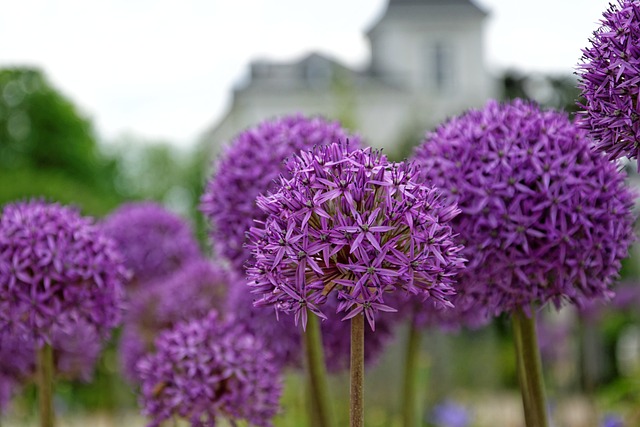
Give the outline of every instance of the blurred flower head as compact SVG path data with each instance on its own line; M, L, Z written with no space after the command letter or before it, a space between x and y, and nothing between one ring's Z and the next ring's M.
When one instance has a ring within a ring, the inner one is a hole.
M640 154L640 110L638 106L640 86L640 48L637 43L640 38L640 3L636 0L618 0L617 4L610 4L609 9L604 12L600 28L594 32L588 47L583 50L582 62L578 66L580 79L579 83L584 99L583 111L578 114L578 124L590 132L596 143L596 148L607 153L609 159L614 160L624 156L631 158L638 158Z
M116 241L124 257L127 268L133 273L129 285L135 287L164 278L169 274L181 268L185 263L200 257L200 251L192 231L186 221L154 202L136 202L122 205L108 216L103 222L102 227L105 233Z
M56 327L64 327L63 321L71 319L94 326L98 334L104 338L120 321L122 308L124 268L122 259L112 240L103 235L100 229L92 224L92 220L80 216L77 210L57 204L50 204L36 200L5 205L0 220L0 328L27 339L33 339L39 344L52 341L52 330Z
M231 313L235 316L236 321L243 325L248 332L260 338L264 343L266 348L274 354L275 361L284 367L301 368L303 352L301 330L295 327L293 316L275 316L274 307L254 307L256 295L251 293L245 279L238 280L232 280L226 312ZM345 328L340 315L333 313L328 313L327 318L320 323L325 360L329 372L338 372L348 369L350 357L350 328ZM390 313L376 318L376 331L365 330L365 364L369 365L375 363L388 343L393 339L394 326L400 318ZM337 308L337 295L330 295L327 302L328 311Z
M136 365L140 358L154 349L153 342L160 332L171 328L182 321L203 317L213 309L221 311L226 307L227 292L230 285L230 278L222 268L205 259L197 259L187 263L180 269L142 292L137 292L132 295L124 321L124 326L119 348L122 367L127 378L133 382L137 382Z
M516 100L502 105L492 100L481 110L472 110L445 123L429 134L415 153L415 161L421 166L422 178L428 183L440 187L450 200L456 201L463 213L453 220L454 230L460 234L469 263L459 280L458 297L453 303L459 306L478 303L478 310L486 310L489 315L550 301L558 305L566 301L580 305L591 299L612 297L611 286L634 238L632 209L635 195L624 183L624 175L601 155L592 151L586 134L571 123L566 115L555 111L542 111L533 103Z
M471 418L467 409L463 406L451 400L447 400L433 407L431 418L431 422L436 427L466 427L470 426Z
M247 270L254 292L263 295L256 305L274 305L277 310L295 314L295 320L306 324L307 309L321 317L326 318L319 307L325 303L329 294L335 291L339 300L337 311L346 313L345 320L363 312L373 330L377 311L396 311L384 301L390 292L399 290L423 299L430 298L443 305L450 305L447 298L453 293L452 286L456 274L463 265L463 260L458 254L461 248L454 243L451 228L448 224L459 212L455 205L443 201L438 190L420 185L413 180L417 172L411 163L390 163L380 152L369 149L350 151L346 143L336 143L301 152L288 161L289 178L281 177L276 192L268 196L258 196L257 205L269 217L250 231L249 238L254 257L252 267Z
M603 418L601 426L604 427L625 427L625 424L622 417L619 416L614 414L608 414Z
M260 341L244 331L240 325L232 320L222 323L213 312L204 318L178 324L172 329L163 332L156 341L156 352L143 358L138 365L142 386L141 404L144 414L150 417L152 421L149 426L160 426L163 421L175 417L187 420L192 426L213 427L219 419L227 419L233 422L244 420L253 425L264 427L273 425L271 420L278 411L282 386L277 367L273 362L273 355L266 350Z
M325 145L335 142L349 140L351 147L356 148L361 144L358 136L348 134L337 121L329 121L321 117L308 117L301 115L291 115L264 122L239 134L230 144L215 165L215 171L208 183L201 200L201 209L212 225L210 237L216 252L230 261L236 270L242 271L243 265L250 257L250 251L244 247L246 234L254 224L254 219L263 221L266 217L265 213L256 206L255 198L259 195L274 190L276 186L275 181L280 174L288 174L283 161L300 150L309 150L316 146Z

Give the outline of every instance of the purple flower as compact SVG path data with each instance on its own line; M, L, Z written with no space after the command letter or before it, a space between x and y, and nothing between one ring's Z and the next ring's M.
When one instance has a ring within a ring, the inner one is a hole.
M606 414L602 422L602 427L625 427L625 425L624 421L620 416L613 414Z
M63 320L70 318L94 326L101 337L105 337L120 322L122 305L124 269L121 257L112 240L104 236L91 220L80 216L77 210L57 204L49 204L35 200L6 205L0 219L0 330L7 329L10 333L29 339L34 339L39 344L52 341L52 330L56 327L64 327Z
M0 415L20 386L33 372L35 352L33 342L12 334L5 330L0 331Z
M80 319L68 319L62 321L60 326L52 329L52 346L56 363L56 372L69 379L88 382L92 380L94 370L102 349L102 343L99 335L94 325Z
M234 320L222 323L214 312L202 319L178 324L174 329L163 332L156 341L156 353L143 358L138 365L142 386L141 404L144 414L153 419L149 426L155 427L173 416L185 419L193 426L215 426L218 418L225 418L233 422L245 419L249 424L264 427L272 425L271 420L278 411L282 386L278 368L273 362L273 355L265 350L261 342L248 333Z
M6 376L0 373L0 415L6 409L13 396L16 392L16 381L10 376Z
M210 237L216 252L228 259L237 271L242 271L243 265L250 257L250 251L244 247L246 234L253 225L253 219L264 220L267 215L256 207L255 199L258 195L275 189L277 176L288 173L283 162L299 150L308 150L320 145L349 140L352 148L358 148L360 141L358 137L347 133L336 121L331 122L321 117L307 117L300 115L292 115L264 122L239 134L230 144L217 162L213 176L207 185L201 201L201 209L212 225Z
M307 309L325 319L320 307L332 292L338 293L339 302L337 310L346 312L345 320L363 312L373 330L376 312L396 310L384 302L389 293L398 290L447 305L455 275L462 266L463 260L457 254L462 248L454 244L448 223L458 212L456 205L444 203L436 189L423 186L413 181L416 171L412 163L390 163L380 152L369 149L350 151L345 143L335 143L299 153L287 163L290 177L281 177L277 191L270 196L258 196L257 206L268 215L267 220L250 230L250 243L255 259L248 272L254 292L263 295L256 305L274 305L278 311L295 314L295 320L306 324Z
M590 299L612 296L610 288L617 276L621 260L626 257L633 238L632 224L634 219L632 208L635 195L624 183L624 176L600 154L590 150L590 142L585 133L572 124L564 113L542 111L534 104L517 100L501 105L491 100L482 111L473 110L440 126L436 131L429 133L415 155L425 181L442 189L449 199L456 200L462 212L453 222L454 230L459 233L465 245L464 255L470 262L459 280L458 297L453 303L464 307L465 301L477 301L477 310L487 310L489 315L551 301L558 306L565 300L580 306Z
M454 333L459 331L463 327L471 329L478 329L487 325L491 320L483 310L478 310L476 306L468 295L463 295L455 294L450 299L454 306L450 307L440 305L429 299L425 301L407 296L400 298L398 303L399 311L418 328L437 328L442 331Z
M294 367L298 368L302 366L302 340L300 330L294 327L294 319L288 316L275 317L273 307L254 307L255 296L250 291L246 284L246 280L243 276L236 279L231 281L226 313L232 313L248 333L261 338L267 348L274 356L274 360L282 366Z
M233 313L237 321L241 323L249 333L261 338L268 350L274 354L275 361L284 367L300 368L302 364L302 338L300 329L295 327L294 320L291 316L274 316L274 307L254 307L255 295L251 293L244 280L232 280L227 307L229 313ZM321 322L322 339L327 369L331 372L338 372L348 368L350 357L350 328L345 328L340 316L330 313L327 318ZM376 329L375 333L365 330L365 365L375 363L387 344L393 338L393 327L396 322L396 316L384 315L376 321ZM334 295L329 297L327 304L330 308L337 309L337 297Z
M615 311L619 313L626 313L633 314L637 313L637 307L640 306L640 284L636 282L623 281L614 288L615 296L610 300L601 300L589 301L579 308L579 315L583 318L592 321L597 321L608 311Z
M434 407L431 418L433 423L436 427L468 427L471 422L469 413L465 407L452 401L448 400Z
M203 317L213 309L220 311L225 307L230 278L220 267L205 259L193 260L163 281L133 295L125 319L120 344L120 355L125 374L132 382L137 382L136 363L147 353L154 351L153 342L161 331L172 328L177 322Z
M600 28L594 32L590 47L583 49L582 61L578 67L580 78L579 85L585 100L582 106L585 110L580 112L578 122L581 127L589 130L596 143L596 148L605 152L611 161L621 157L638 158L640 153L640 106L638 95L640 88L640 3L636 0L618 0L618 5L611 4L608 10L603 15Z
M330 312L325 320L321 321L321 330L325 360L328 372L335 373L348 370L350 365L350 328L346 327L340 316ZM387 345L393 340L395 327L401 318L394 313L387 313L383 312L376 315L375 332L366 328L364 334L365 366L373 366L379 359ZM337 309L338 303L337 294L334 293L328 296L327 304L327 311Z
M51 335L51 344L53 349L56 366L56 374L74 380L90 381L98 358L101 351L101 339L95 326L85 321L71 318L67 315L63 315L63 319L52 328ZM36 347L34 340L19 335L11 334L7 329L0 333L0 411L14 393L35 375L36 365L35 361Z
M103 229L105 233L116 241L124 255L126 266L134 274L129 286L136 287L163 278L179 269L186 263L201 256L198 244L189 226L183 219L167 210L154 202L139 202L124 204L108 216L103 223Z

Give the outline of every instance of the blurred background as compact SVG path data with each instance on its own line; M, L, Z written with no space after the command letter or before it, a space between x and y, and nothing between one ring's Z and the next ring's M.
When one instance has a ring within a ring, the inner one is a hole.
M428 129L470 107L481 107L487 99L531 98L544 105L573 112L579 93L573 71L608 2L604 0L523 1L493 0L366 0L307 2L288 0L185 1L159 0L92 2L76 0L0 0L0 204L35 195L78 205L85 214L102 217L127 200L154 199L190 221L206 251L206 227L197 209L204 182L220 149L238 132L264 119L290 112L321 114L340 121L395 159L406 158ZM549 393L558 426L595 426L611 412L639 424L640 369L639 254L637 247L622 271L626 290L615 304L580 313L568 309L544 315L540 328ZM468 426L517 426L522 424L509 323L501 319L482 331L465 331L452 335L429 330L423 343L424 419L436 425L437 410L468 418ZM114 344L104 354L92 384L64 383L58 387L57 403L63 413L76 414L65 422L88 425L82 414L91 414L91 425L144 425L136 416L135 394L120 377ZM401 329L379 365L369 375L370 425L395 426L398 402L390 398L386 384L401 385L388 367L401 364L404 333ZM30 415L34 392L28 389L3 419L3 425L18 425ZM292 373L284 405L296 409L298 377ZM278 420L278 426L298 425L295 416ZM637 185L636 165L627 165L631 182ZM336 387L344 386L345 378L336 377Z

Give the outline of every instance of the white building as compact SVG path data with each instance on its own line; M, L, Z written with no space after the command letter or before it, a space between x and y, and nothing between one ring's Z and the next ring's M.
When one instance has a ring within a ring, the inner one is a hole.
M385 12L366 34L371 46L371 63L363 70L351 69L324 55L312 53L297 61L288 63L259 61L251 62L249 79L245 85L234 90L232 105L221 121L205 134L204 140L214 154L222 144L240 131L261 121L276 116L290 113L321 114L329 118L341 120L347 127L363 136L370 145L384 148L387 153L399 151L408 138L417 139L427 129L433 127L443 120L470 107L481 106L494 92L494 84L486 70L484 58L484 25L486 13L469 0L389 0Z

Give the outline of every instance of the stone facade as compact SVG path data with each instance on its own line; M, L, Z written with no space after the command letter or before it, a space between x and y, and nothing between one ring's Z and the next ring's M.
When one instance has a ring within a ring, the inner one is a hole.
M486 69L484 59L484 22L487 14L469 0L389 0L385 12L367 33L371 48L371 61L364 70L351 69L324 55L313 53L295 62L285 63L258 61L251 63L249 80L242 86L234 90L232 104L228 112L204 137L204 143L211 148L212 157L222 145L240 131L267 118L290 113L320 114L333 119L339 119L349 128L361 134L370 145L382 148L389 153L400 152L407 141L418 139L423 132L450 116L461 112L470 107L481 106L494 92L494 84Z

